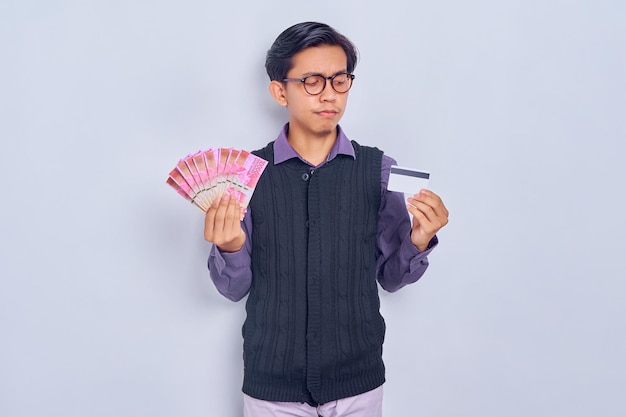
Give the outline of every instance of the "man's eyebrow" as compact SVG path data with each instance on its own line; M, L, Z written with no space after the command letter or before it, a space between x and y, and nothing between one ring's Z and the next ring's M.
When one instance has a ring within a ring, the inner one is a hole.
M318 75L324 77L326 77L327 76L323 74L318 72L309 72L305 73L300 77L297 78L304 78L309 76ZM344 73L348 73L346 68L342 70L340 70L331 75L332 76L333 76Z

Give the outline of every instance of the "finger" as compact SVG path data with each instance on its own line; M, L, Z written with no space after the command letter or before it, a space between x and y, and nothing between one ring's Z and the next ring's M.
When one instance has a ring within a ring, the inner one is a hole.
M430 190L426 189L422 189L420 190L412 196L409 198L413 198L417 199L421 196L427 196L434 197L434 198L438 197L435 193Z
M418 226L423 222L427 221L427 220L424 214L418 209L415 206L411 205L407 205L407 207L408 211L412 214L413 222L413 227Z
M214 243L218 244L224 242L225 223L226 215L228 204L228 196L225 196L220 199L215 208L215 215L213 228L214 238Z
M205 217L205 227L204 232L205 240L210 241L208 242L213 242L214 238L215 226L215 217L217 208L217 204L214 203L207 211Z
M426 234L435 234L440 229L447 224L447 217L438 215L431 207L424 203L414 200L414 206L408 205L409 211L414 215L414 226L419 226Z
M442 204L440 197L431 191L429 190L424 189L419 192L411 197L408 198L410 198L421 201L427 203L432 206L440 204Z
M226 207L224 222L224 231L225 237L230 238L236 235L240 226L240 212L239 203L236 198L230 196Z
M408 198L409 205L407 206L412 214L417 212L424 216L427 220L432 221L437 218L437 214L431 206L425 202L413 198Z
M427 190L421 190L420 193L416 194L408 199L409 204L416 204L416 202L420 202L432 208L433 211L437 217L447 217L449 213L443 202L440 197L431 191Z
M413 216L413 229L419 228L423 234L428 234L432 233L434 229L435 231L434 223L423 211L415 207L408 208Z

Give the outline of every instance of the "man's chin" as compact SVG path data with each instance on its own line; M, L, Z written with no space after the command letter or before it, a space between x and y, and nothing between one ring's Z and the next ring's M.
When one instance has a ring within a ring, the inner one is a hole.
M330 135L335 134L337 131L337 124L326 124L328 125L321 126L316 132L318 136L322 137L326 137Z
M323 129L316 132L318 137L326 137L336 132L336 128L332 129Z

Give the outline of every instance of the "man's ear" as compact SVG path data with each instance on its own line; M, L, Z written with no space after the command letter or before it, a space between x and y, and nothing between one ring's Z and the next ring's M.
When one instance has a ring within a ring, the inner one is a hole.
M276 102L282 106L287 107L287 101L285 91L285 87L284 83L274 80L270 82L269 89L272 96Z

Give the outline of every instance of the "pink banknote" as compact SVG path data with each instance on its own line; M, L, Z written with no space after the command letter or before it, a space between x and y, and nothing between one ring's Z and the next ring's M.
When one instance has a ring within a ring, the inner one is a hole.
M260 177L267 165L267 161L245 151L241 151L245 153L244 157L240 154L231 170L232 173L230 179L231 187L238 199L242 207L247 207Z
M169 174L166 183L176 190L178 194L198 207L205 213L213 203L219 200L225 195L233 196L239 202L242 219L260 177L267 165L266 161L247 151L230 148L217 148L197 152L189 155L179 161L175 168Z

